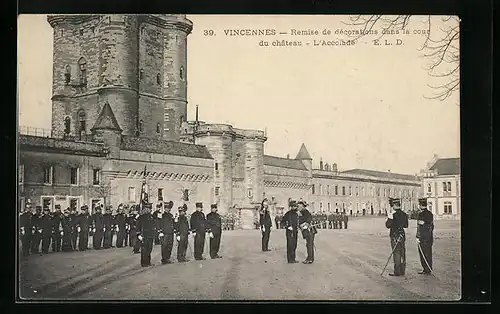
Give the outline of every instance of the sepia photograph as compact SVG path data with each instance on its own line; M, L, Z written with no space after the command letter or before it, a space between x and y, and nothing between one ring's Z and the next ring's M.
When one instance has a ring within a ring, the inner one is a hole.
M158 14L22 14L18 16L17 137L17 291L20 302L92 300L97 301L178 300L189 301L300 300L343 301L456 301L462 298L460 113L460 20L458 16L429 15L214 15Z

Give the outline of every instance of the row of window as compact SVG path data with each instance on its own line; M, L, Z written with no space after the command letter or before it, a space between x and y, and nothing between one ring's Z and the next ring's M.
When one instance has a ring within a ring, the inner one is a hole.
M353 194L353 190L351 186L348 186L348 193L346 190L346 186L342 186L340 192L338 185L333 186L331 191L331 185L323 185L319 184L319 195L347 195L352 196ZM404 190L389 188L383 188L383 196L386 197L398 196L401 197L410 197L415 198L418 194L414 191ZM357 196L365 196L365 188L356 186L354 190L354 194ZM369 196L375 197L375 188L371 187L369 189ZM379 186L376 190L377 196L381 196L381 189ZM315 183L312 186L312 195L316 194Z
M54 181L55 175L54 166L50 166L43 169L43 183L48 185L52 185ZM79 185L79 176L80 172L78 167L70 167L70 185ZM92 184L95 185L99 185L101 180L100 179L101 174L100 173L100 169L93 169ZM19 175L18 180L19 184L24 184L24 165L19 165Z
M82 56L79 60L77 64L78 68L78 83L83 86L87 85L87 64L86 60ZM69 85L71 82L72 69L70 65L65 66L65 75L64 73L65 81L65 85ZM181 66L179 72L180 79L184 81L184 68L185 67ZM162 81L161 78L161 74L157 73L157 85L161 85ZM139 79L143 81L144 75L144 71L142 68L139 73Z
M451 181L445 181L447 182L442 182L442 187L443 193L450 193L452 192ZM427 191L428 193L432 193L432 185L433 184L429 183L427 185Z

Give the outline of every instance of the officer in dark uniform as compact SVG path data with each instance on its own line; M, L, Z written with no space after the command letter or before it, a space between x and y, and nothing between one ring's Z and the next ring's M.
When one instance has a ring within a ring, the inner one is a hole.
M271 231L272 223L269 211L269 206L267 197L266 199L265 197L261 204L259 219L260 228L262 232L262 246L261 248L263 252L266 252L271 251L268 246L269 246L270 233Z
M140 253L141 243L137 238L137 226L138 218L141 216L138 214L138 210L139 206L138 205L134 205L133 207L132 214L129 221L130 223L130 244L133 248L133 253L136 254Z
M278 214L276 214L275 219L275 227L277 230L280 229L280 224L279 226L280 220L280 215Z
M343 229L345 212L340 212L342 213L337 214L337 221L339 229Z
M202 203L195 203L196 210L191 216L190 221L191 231L194 236L194 256L195 260L206 260L203 256L204 247L205 243L205 238L207 226L205 216L203 212L203 207Z
M329 210L327 217L328 225L328 229L333 229L334 214L330 211Z
M392 209L388 214L388 217L386 221L386 227L390 229L391 248L393 249L394 273L388 274L391 276L405 276L406 259L405 238L405 233L404 228L408 228L408 215L401 210L401 199L389 199L390 207L391 205Z
M317 232L315 225L311 225L312 221L312 216L310 212L306 208L306 203L302 200L297 203L298 209L297 214L298 212L298 223L300 228L302 232L303 237L306 241L307 257L303 262L305 264L312 264L314 261L314 239Z
M433 214L428 210L427 205L427 198L419 198L419 206L422 211L418 214L417 221L417 231L416 238L421 264L424 269L418 273L420 274L431 274L432 270L432 256L433 234L434 227L433 218Z
M101 207L98 205L94 207L94 212L92 216L93 230L93 248L96 250L100 250L102 245L103 239L104 225L103 216L101 211Z
M161 244L161 264L168 264L172 263L170 259L173 246L174 236L174 217L171 212L173 206L173 202L169 201L164 204L164 212L158 215L158 228L159 236Z
M217 212L217 204L211 204L211 211L206 217L210 240L210 256L212 259L221 258L218 254L220 247L221 238L222 230L222 225L221 216Z
M79 241L78 245L79 251L84 251L88 249L89 231L92 220L92 219L88 212L88 206L84 204L81 208L81 212L78 218L78 222L77 231L79 234Z
M113 234L112 232L114 223L111 208L108 206L106 206L106 213L102 216L103 222L103 247L104 249L108 249L112 247L112 242Z
M114 217L114 223L116 234L116 248L120 248L124 246L125 239L127 230L126 229L126 217L124 213L123 212L123 204L119 204L117 209L117 213Z
M70 211L70 215L69 215L72 225L72 237L71 239L72 243L72 247L75 251L76 250L78 242L78 230L77 232L79 218L76 212L76 209L72 208L68 208L66 209Z
M145 203L143 206L143 213L139 217L137 223L137 237L141 244L141 266L143 267L154 266L151 262L151 254L153 247L154 240L157 233L156 220L155 216L151 213L152 207L152 203Z
M22 212L20 216L20 233L22 248L22 256L28 257L30 253L32 234L31 217L32 219L31 207L31 203L26 203L25 207Z
M342 216L343 224L345 229L348 229L348 219L349 221L348 215L346 215L343 211Z
M323 227L324 229L328 229L328 216L326 212L323 212L322 215Z
M124 242L124 246L129 246L130 244L130 226L129 222L130 210L128 205L126 203L123 207L123 211L125 219L125 229Z
M62 236L63 228L62 230L61 220L63 215L61 211L61 207L59 204L55 205L55 212L52 216L52 221L53 227L52 225L53 233L52 231L53 236L52 243L52 251L55 252L60 252L62 248Z
M188 245L188 239L190 227L189 226L189 222L186 216L187 206L183 206L178 208L179 214L174 224L176 237L178 243L177 254L177 260L180 262L186 262L190 261L186 258L186 252Z
M62 238L62 251L65 252L71 252L75 250L72 239L73 239L73 222L71 219L70 215L70 211L67 209L65 209L63 215L61 219L61 223L63 231Z
M42 215L42 206L36 206L35 211L31 219L32 231L31 253L34 254L38 254L40 251L40 246L42 239L42 231L40 228L39 221Z
M161 202L156 205L156 209L153 213L153 217L154 217L156 221L158 221L160 213L161 213L162 209L163 206L162 206ZM158 235L155 235L154 242L155 245L160 245L161 243L161 242Z
M53 228L52 227L52 218L50 214L50 211L48 207L43 208L43 214L38 220L38 224L41 231L42 243L42 253L44 254L48 254L51 243L52 237Z
M298 233L298 221L297 206L295 201L289 199L289 209L282 218L281 223L286 229L287 251L287 259L288 263L297 263L296 258L297 239Z

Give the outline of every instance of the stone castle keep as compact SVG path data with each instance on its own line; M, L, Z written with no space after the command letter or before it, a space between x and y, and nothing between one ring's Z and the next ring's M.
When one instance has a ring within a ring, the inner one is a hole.
M106 203L116 207L120 203L139 203L142 180L147 178L151 203L172 199L177 207L186 202L191 213L195 202L203 202L206 209L210 203L217 203L222 214L233 208L240 214L243 228L251 228L256 206L266 197L271 201L273 213L286 209L288 198L302 198L310 203L311 211L339 211L376 214L387 209L388 196L402 197L405 209L414 209L421 191L421 179L415 176L359 169L339 172L336 164L321 163L318 169L313 169L313 161L303 143L294 159L265 155L264 149L266 135L263 131L238 129L230 125L206 123L198 119L198 108L195 119L187 120L187 38L194 25L183 15L156 14L152 15L49 15L48 20L54 31L52 119L52 130L43 134L33 129L20 128L19 205L23 206L28 199L35 205L71 207L78 208L84 204Z

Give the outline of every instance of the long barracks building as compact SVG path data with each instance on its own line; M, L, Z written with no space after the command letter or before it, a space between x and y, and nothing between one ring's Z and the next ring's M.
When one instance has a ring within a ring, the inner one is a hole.
M381 214L388 208L387 197L402 197L404 210L416 209L418 197L423 195L421 177L359 169L338 172L337 165L319 162L319 168L314 168L312 158L303 143L294 159L265 155L264 144L267 139L263 131L238 129L230 125L206 123L198 120L198 110L194 121L187 120L187 37L192 29L192 23L183 15L153 15L66 15L49 16L48 20L54 31L52 119L52 129L48 131L20 127L19 142L19 207L29 199L34 205L56 206L78 208L82 205L109 204L115 207L120 203L138 203L142 182L146 177L149 187L150 201L173 200L176 206L186 203L190 211L194 210L194 202L217 203L222 214L233 208L239 212L242 228L252 228L256 207L265 196L271 201L273 214L285 208L289 198L306 200L313 211L344 211L349 214Z

